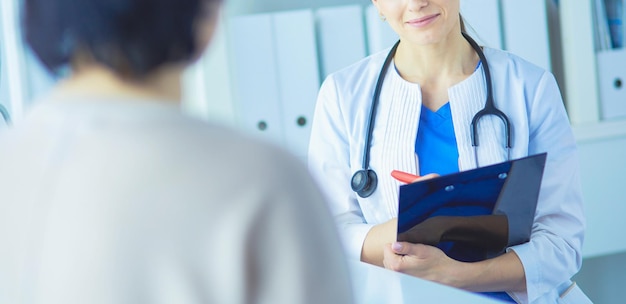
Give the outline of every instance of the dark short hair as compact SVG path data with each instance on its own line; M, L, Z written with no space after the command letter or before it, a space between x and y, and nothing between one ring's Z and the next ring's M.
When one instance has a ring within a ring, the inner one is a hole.
M24 0L23 21L26 41L41 61L50 71L55 72L67 65L78 51L86 51L97 62L107 66L117 73L129 77L140 78L165 63L190 61L197 53L196 36L194 26L201 16L217 16L217 13L205 10L217 10L220 0Z

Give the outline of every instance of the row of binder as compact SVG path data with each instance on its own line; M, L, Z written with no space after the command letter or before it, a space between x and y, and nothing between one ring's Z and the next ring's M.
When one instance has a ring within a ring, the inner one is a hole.
M373 7L365 10L360 6L343 6L314 10L302 10L239 16L231 18L228 24L232 60L231 64L235 104L242 125L245 130L284 146L302 158L306 157L312 116L319 87L326 75L357 61L373 51L380 50L392 44L398 39L394 32L387 28L378 17L377 12Z
M380 19L374 5L359 5L352 5L248 15L231 16L222 23L209 51L187 74L185 80L185 102L192 113L205 118L230 121L259 136L276 142L302 157L306 155L312 115L319 85L327 75L368 55L390 47L398 38L388 24ZM522 3L498 0L463 0L461 4L461 11L471 33L482 45L506 49L549 69L550 61L545 25L543 0L529 0ZM10 53L28 54L19 60L3 61L14 67L12 91L22 94L9 94L7 65L2 67L3 87L0 93L1 101L17 119L21 118L23 101L46 91L56 81L44 72L29 52L14 51ZM4 60L9 46L21 49L22 45L7 44L0 46ZM530 24L523 16L541 16Z

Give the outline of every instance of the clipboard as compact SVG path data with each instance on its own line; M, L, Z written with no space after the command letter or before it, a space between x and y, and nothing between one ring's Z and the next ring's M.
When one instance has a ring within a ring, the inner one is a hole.
M439 247L450 257L460 261L473 262L499 255L508 247L526 242L530 239L547 153L542 153L522 158L400 186L398 217L397 241L426 244Z

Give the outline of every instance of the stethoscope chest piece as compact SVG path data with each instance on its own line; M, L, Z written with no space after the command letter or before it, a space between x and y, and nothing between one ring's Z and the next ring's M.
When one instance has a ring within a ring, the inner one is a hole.
M364 169L358 171L353 174L351 181L351 186L353 191L357 193L360 197L365 198L370 196L375 190L377 186L377 175L374 170L368 169Z

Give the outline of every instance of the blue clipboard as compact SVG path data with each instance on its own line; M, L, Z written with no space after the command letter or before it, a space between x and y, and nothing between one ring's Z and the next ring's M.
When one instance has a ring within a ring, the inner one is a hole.
M448 256L461 261L479 261L502 253L508 247L529 241L538 199L547 153L542 153L522 158L400 186L398 221L397 240L415 243L421 243L440 247Z

